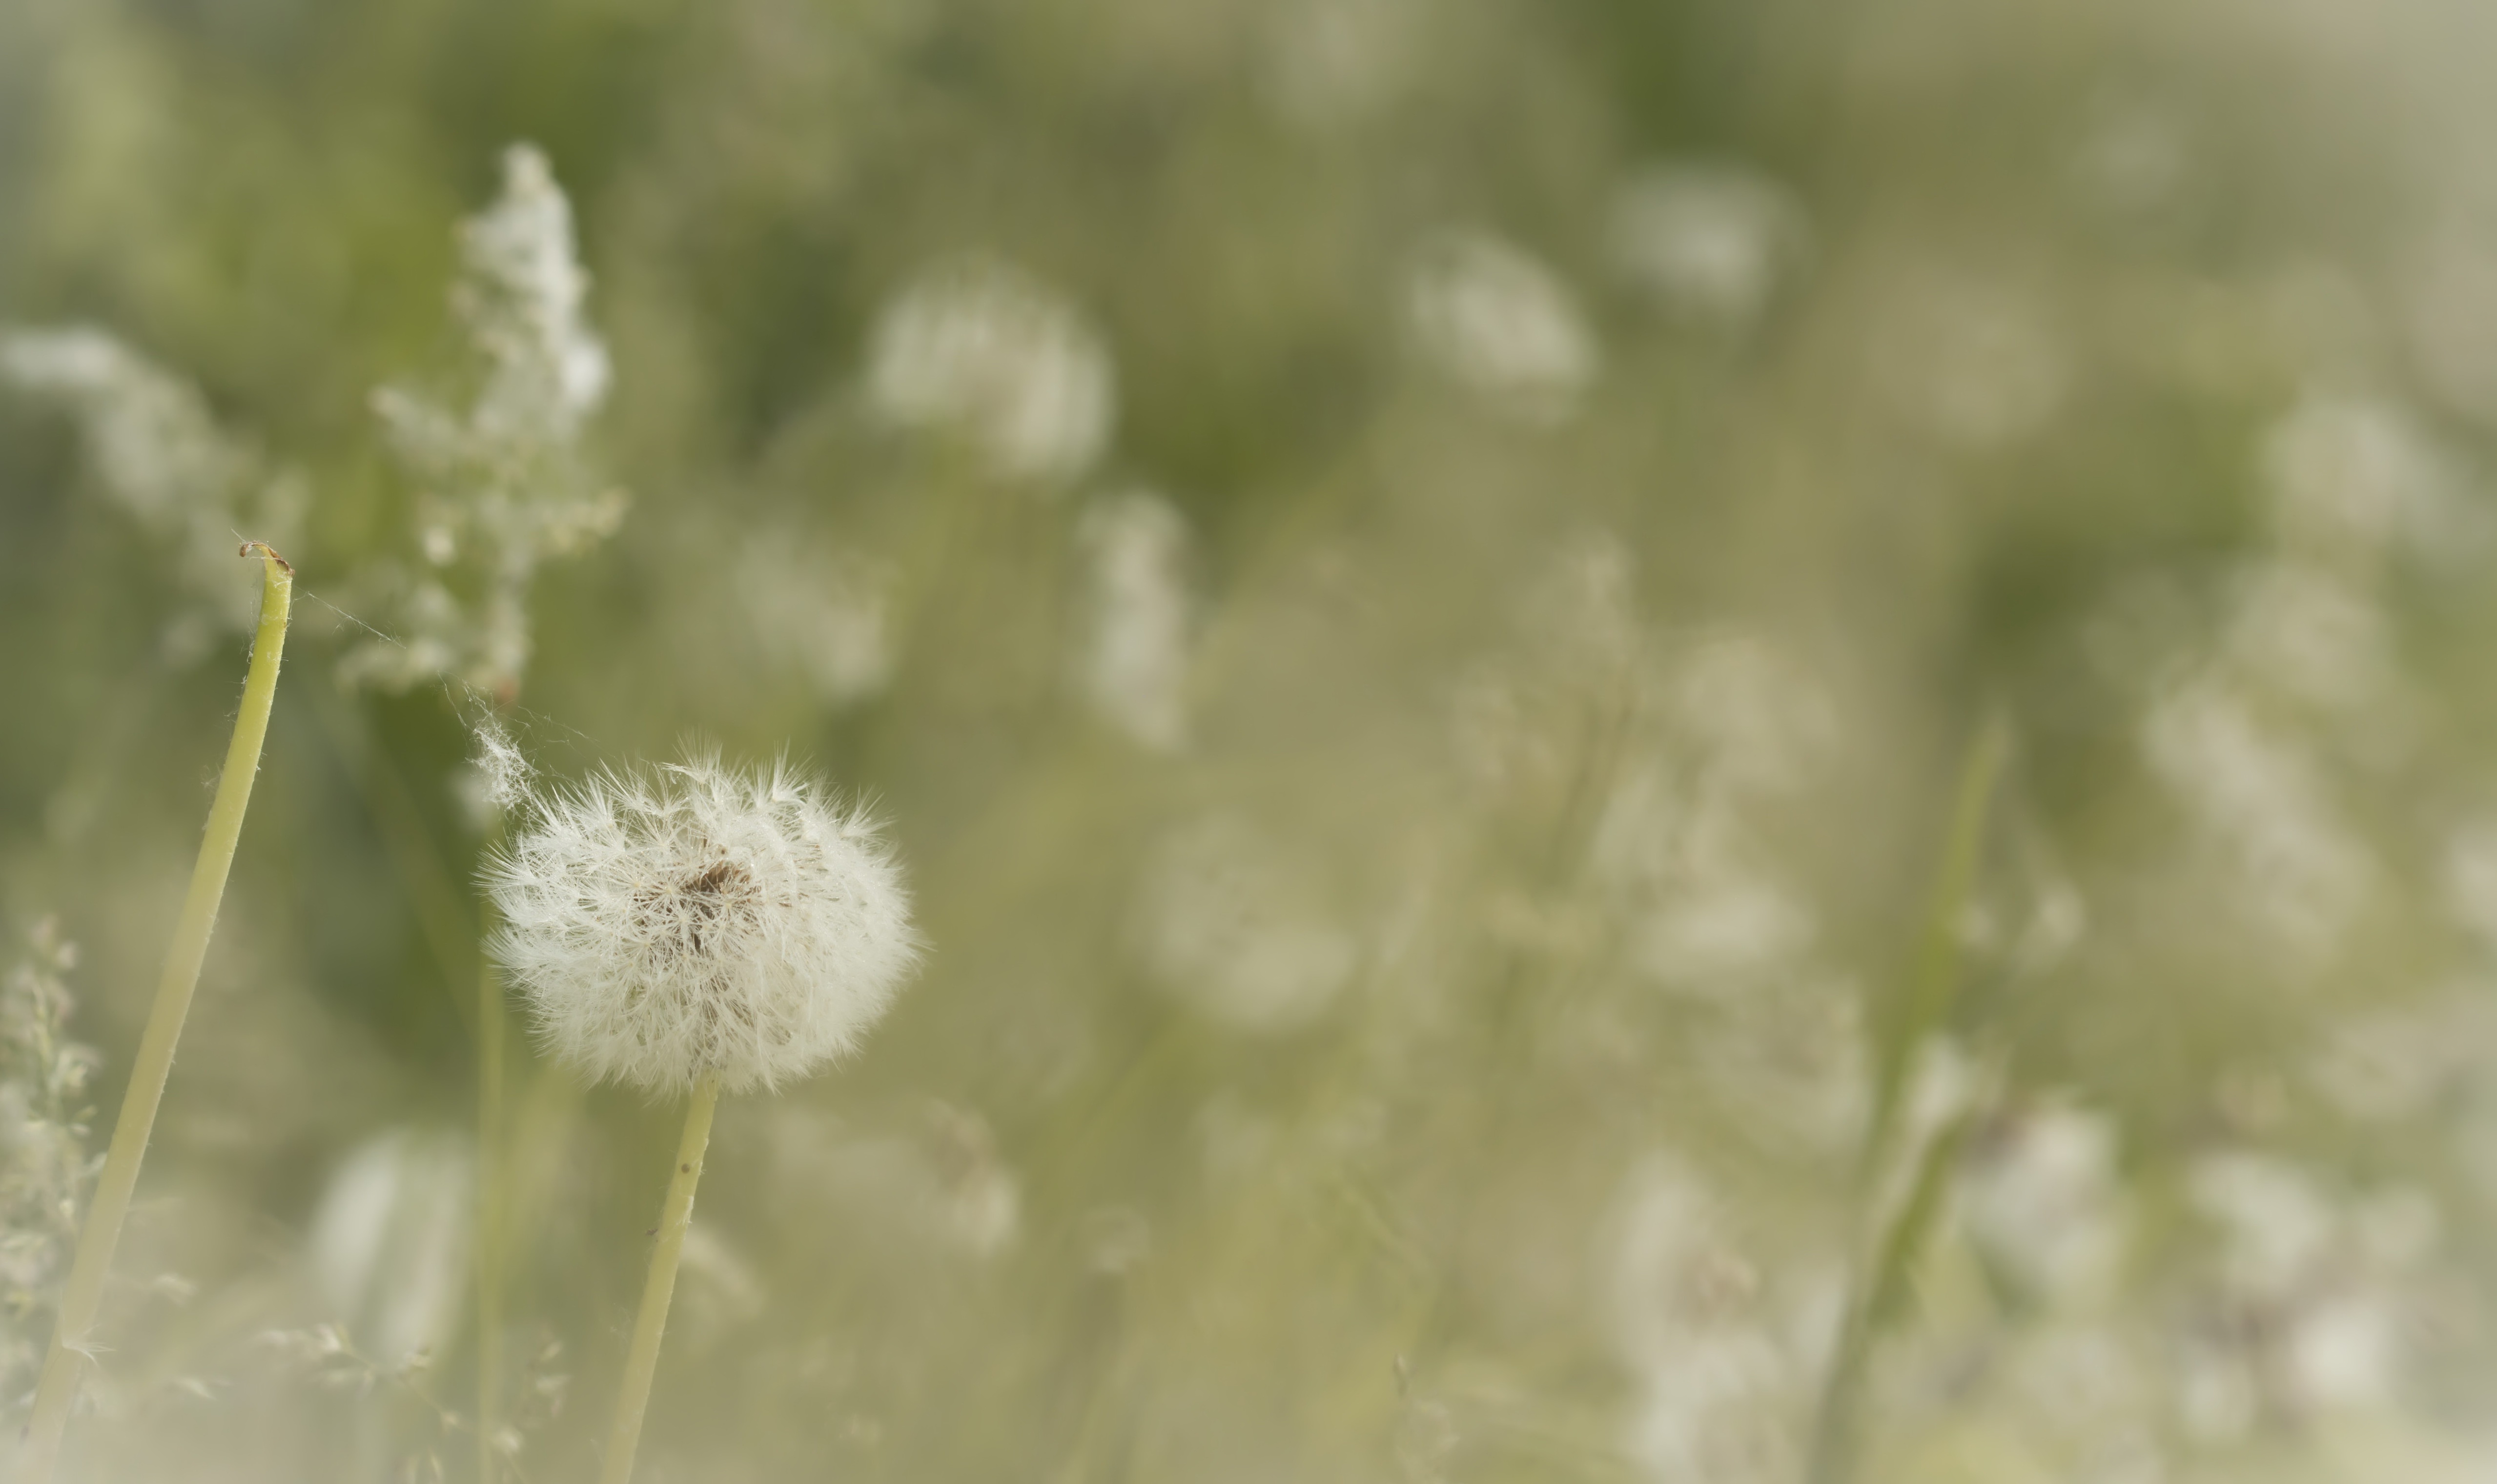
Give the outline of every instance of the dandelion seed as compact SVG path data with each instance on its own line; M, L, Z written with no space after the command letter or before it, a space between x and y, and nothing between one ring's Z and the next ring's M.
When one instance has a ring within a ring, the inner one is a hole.
M532 801L529 823L490 869L487 885L502 921L491 950L527 1003L548 1050L593 1077L677 1096L714 1074L728 1091L767 1089L806 1076L853 1048L889 1003L919 953L898 867L866 815L829 803L816 786L783 767L747 774L700 758L636 774L602 774L575 790L543 792Z

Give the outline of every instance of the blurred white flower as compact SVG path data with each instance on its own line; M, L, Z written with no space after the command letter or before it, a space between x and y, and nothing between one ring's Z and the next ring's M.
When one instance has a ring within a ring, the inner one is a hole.
M795 1191L813 1191L882 1238L910 1250L986 1261L1012 1250L1022 1232L1021 1184L998 1152L987 1121L971 1111L932 1102L915 1126L887 1132L854 1132L817 1111L795 1106L776 1113L773 1124L775 1157L785 1186Z
M850 1050L886 1008L918 956L898 865L866 815L829 804L818 787L782 767L750 774L700 758L634 774L604 774L574 789L550 789L532 799L528 824L486 871L501 922L490 948L526 1001L548 1049L590 1076L676 1095L711 1072L732 1092L797 1080Z
M1710 784L1745 796L1789 790L1805 782L1829 754L1838 733L1831 703L1819 679L1793 657L1763 638L1736 631L1720 631L1704 635L1678 658L1671 683L1676 724L1690 738Z
M538 567L550 557L571 553L613 534L625 512L625 495L596 479L577 447L584 425L604 400L611 377L607 352L583 316L588 279L577 260L571 207L540 151L523 143L504 153L502 189L494 205L460 227L461 273L451 294L480 375L473 397L460 409L405 389L385 386L372 402L402 459L421 484L416 538L429 572L399 574L395 598L402 639L368 643L347 657L346 678L400 687L448 673L496 694L516 688L530 651L526 592Z
M2339 1017L2324 1031L2307 1065L2308 1079L2343 1115L2366 1122L2395 1122L2442 1105L2476 1072L2497 1057L2497 1007L2474 986L2424 1003Z
M766 652L800 669L825 703L835 706L852 705L881 691L891 679L894 665L888 620L890 574L868 560L811 551L784 533L759 535L748 542L738 563L736 588L756 636Z
M1661 983L1703 994L1725 994L1791 965L1813 944L1817 924L1803 904L1772 883L1735 871L1716 871L1691 879L1671 893L1638 923L1633 937L1633 956L1640 968Z
M2114 1159L2115 1132L2109 1120L2055 1101L2018 1110L1982 1133L1965 1160L1957 1185L1959 1207L1973 1241L1991 1266L2034 1300L2055 1308L2084 1305L2105 1297L2117 1278L2130 1225Z
M2287 1296L2301 1282L2315 1277L2329 1251L2336 1216L2323 1193L2298 1168L2267 1155L2234 1152L2204 1157L2192 1172L2191 1191L2196 1205L2219 1226L2223 1240L2222 1275L2229 1288L2260 1299Z
M1704 1478L1738 1484L1790 1477L1799 1463L1795 1443L1809 1409L1813 1372L1792 1349L1764 1301L1763 1277L1732 1232L1713 1193L1678 1159L1657 1155L1632 1169L1616 1199L1605 1289L1596 1296L1612 1325L1619 1353L1636 1379L1625 1445L1650 1477L1660 1482Z
M267 469L255 451L217 425L199 390L99 329L77 327L0 333L0 379L62 403L76 416L103 493L174 551L188 603L173 619L168 643L178 654L197 654L219 630L249 631L259 611L255 588L236 579L235 552L242 540L261 540L283 552L296 544L308 499L299 479Z
M2303 950L2322 948L2337 938L2362 905L2378 874L2372 854L2340 823L2316 761L2298 739L2264 725L2244 697L2217 677L2203 675L2165 689L2143 723L2143 746L2154 769L2233 861L2245 884L2247 900L2283 941Z
M2403 323L2412 356L2428 385L2446 407L2484 424L2497 419L2497 247L2479 233L2451 229L2424 244L2401 285Z
M2100 206L2117 214L2136 216L2154 211L2175 199L2190 175L2193 159L2186 128L2174 111L2157 100L2133 92L2109 89L2094 100L2080 130L2071 162L2077 186Z
M2497 821L2482 819L2467 822L2454 830L2447 841L2443 868L2443 884L2447 906L2455 920L2479 937L2485 949L2497 953Z
M1749 331L1765 312L1782 284L1799 268L1808 248L1808 231L1800 204L1779 183L1743 165L1682 162L1650 167L1622 185L1611 207L1610 246L1618 268L1677 318L1735 334Z
M1091 466L1107 448L1117 410L1113 358L1093 325L1060 295L1012 264L989 257L964 257L929 268L883 308L871 333L868 389L872 405L887 418L903 426L954 427L971 436L998 476L1055 486L1076 478Z
M1133 934L1145 965L1161 987L1227 1026L1254 1033L1279 1033L1298 1028L1321 1015L1350 978L1360 957L1356 941L1322 911L1321 895L1310 872L1260 831L1236 816L1213 816L1177 832L1154 853L1140 890Z
M1448 376L1498 403L1533 421L1550 422L1567 415L1597 377L1601 361L1597 344L1569 290L1552 270L1523 250L1489 234L1471 230L1447 232L1429 242L1414 260L1407 285L1405 309L1422 352Z
M2273 531L2285 547L2320 561L2347 564L2382 551L2397 541L2432 542L2449 537L2457 519L2452 474L2446 458L2406 410L2383 399L2310 392L2264 435L2260 458L2272 497Z
M1077 534L1086 558L1091 610L1078 664L1082 688L1099 712L1139 743L1155 751L1176 751L1185 743L1191 607L1186 582L1187 528L1184 520L1167 502L1148 492L1130 492L1106 499L1088 512Z
M2377 1406L2393 1397L2418 1328L2418 1300L2407 1287L2437 1246L2439 1219L2435 1205L2418 1191L2394 1189L2362 1200L2338 1196L2289 1160L2261 1153L2228 1152L2203 1157L2192 1171L2190 1190L2195 1203L2219 1230L2221 1296L2238 1317L2228 1328L2242 1352L2230 1360L2243 1379L2236 1384L2294 1415Z
M1908 415L1940 440L1974 454L1993 453L2011 446L2040 430L2064 402L2072 376L2068 349L2035 297L2006 283L1922 276L1901 284L1884 312L1886 322L1874 339L1875 378Z
M1288 0L1271 8L1265 80L1271 99L1286 120L1310 128L1326 128L1360 118L1393 92L1413 50L1416 8L1411 0Z
M100 1058L91 1048L69 1039L66 1026L76 1003L64 981L79 960L77 946L61 936L56 923L47 918L32 930L26 955L0 982L0 1308L10 1318L0 1329L0 1396L18 1398L30 1389L40 1367L97 1166L86 1148L85 1091Z
M385 1367L398 1367L423 1354L440 1352L459 1322L468 1266L473 1166L466 1142L450 1133L400 1127L370 1138L348 1156L332 1176L313 1217L309 1238L311 1265L334 1315L370 1347L373 1358Z
M2380 716L2394 686L2391 639L2383 610L2330 571L2306 562L2286 560L2260 563L2244 576L2233 598L2226 645L2229 660L2300 700L2322 709L2375 707Z

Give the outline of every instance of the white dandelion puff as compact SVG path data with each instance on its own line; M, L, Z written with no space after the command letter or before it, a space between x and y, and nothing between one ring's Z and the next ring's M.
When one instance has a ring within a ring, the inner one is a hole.
M815 785L782 767L748 774L702 757L636 774L610 774L535 797L529 824L489 868L487 885L503 922L491 950L526 1001L545 1045L588 1075L669 1095L688 1092L709 1076L729 1091L767 1089L806 1076L851 1050L886 1008L919 954L899 868L866 814L829 802Z

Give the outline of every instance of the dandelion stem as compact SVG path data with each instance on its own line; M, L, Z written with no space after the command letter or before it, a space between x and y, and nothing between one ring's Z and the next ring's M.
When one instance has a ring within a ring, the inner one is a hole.
M629 1484L658 1354L720 1087L718 1073L705 1074L693 1090L623 1375L601 1479L603 1484Z
M120 1114L78 1247L30 1418L18 1477L26 1484L48 1484L80 1382L102 1294L209 940L242 825L268 727L290 613L293 569L269 546L254 541L242 549L264 563L262 606L240 707L195 868L142 1039Z
M478 1426L476 1431L480 1484L493 1484L498 1477L497 1445L503 1318L504 1164L505 1020L499 977L490 960L480 962L478 1006L479 1059L477 1267L478 1331Z

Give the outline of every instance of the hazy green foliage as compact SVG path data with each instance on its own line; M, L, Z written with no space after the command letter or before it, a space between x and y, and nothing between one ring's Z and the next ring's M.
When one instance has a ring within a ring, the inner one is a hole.
M119 342L13 340L0 415L0 928L59 915L97 1108L116 1099L226 738L243 651L205 586L249 519L296 521L297 622L261 781L107 1310L112 1348L71 1455L93 1480L471 1477L476 866L490 813L471 728L497 706L529 762L557 779L711 743L744 765L787 755L872 802L909 873L929 960L857 1059L783 1093L723 1102L641 1460L645 1480L1801 1480L1813 1467L1869 1481L2467 1480L2497 1465L2497 203L2485 181L2487 17L2448 0L725 0L0 1L0 332L92 327ZM513 1478L588 1478L679 1114L519 1056L509 1102L507 1402ZM533 350L476 333L495 278L459 226L495 203L515 142L544 151L590 275L582 318ZM130 461L83 397L143 392L190 463ZM445 519L467 480L527 516L485 552ZM497 397L563 401L564 438L495 442ZM483 602L503 604L491 644L395 650ZM1964 797L1989 725L2004 748L1983 808ZM44 1341L13 1290L4 1356ZM559 346L604 348L600 400Z

